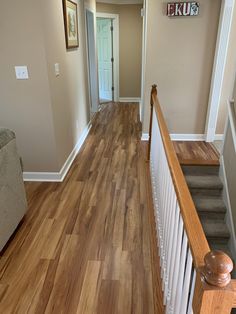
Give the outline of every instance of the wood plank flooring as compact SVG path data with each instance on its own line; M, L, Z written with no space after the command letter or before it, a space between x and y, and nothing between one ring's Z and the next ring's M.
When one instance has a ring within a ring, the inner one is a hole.
M138 104L127 104L111 103L102 106L102 110L94 119L93 126L87 139L63 183L30 183L26 185L29 209L22 223L2 254L0 261L0 313L5 314L15 313L20 314L32 313L81 314L99 313L104 314L118 313L123 314L142 314L163 313L161 285L155 239L152 225L153 213L148 168L140 141L140 124L138 114Z
M209 143L202 141L174 141L173 144L178 158L181 165L204 165L208 166L215 165L219 165L219 154L215 147L210 143Z

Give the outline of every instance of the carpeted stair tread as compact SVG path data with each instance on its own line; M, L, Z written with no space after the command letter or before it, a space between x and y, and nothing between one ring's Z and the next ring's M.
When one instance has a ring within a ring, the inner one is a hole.
M189 165L185 165L183 166L182 167L183 173L186 175L218 175L219 173L219 165L206 166L198 165L193 166Z
M228 244L229 244L230 234L229 230L225 222L225 217L227 209L222 196L223 185L219 177L219 166L212 167L194 166L184 166L182 168L191 194L205 233L207 239L211 250L220 250L224 252L232 258ZM236 279L236 270L234 276Z
M194 196L193 199L195 205L198 212L220 213L226 213L226 207L224 202L221 197L217 197L199 196Z
M230 234L227 226L224 221L213 220L207 219L201 219L202 225L207 238L211 239L228 239L230 238Z
M223 185L219 177L215 175L206 175L202 176L196 175L186 175L185 177L188 185L190 189L213 190L222 190L223 186Z
M217 250L222 251L227 254L230 258L232 258L229 247L228 248L228 244L219 244L215 243L210 246L211 248L211 250Z

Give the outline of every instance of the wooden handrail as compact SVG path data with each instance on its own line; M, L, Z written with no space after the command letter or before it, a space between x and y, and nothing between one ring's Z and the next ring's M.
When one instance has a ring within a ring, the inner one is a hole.
M154 85L152 89L152 102L155 110L159 125L165 151L174 186L179 204L185 228L189 241L190 248L192 253L195 268L201 267L205 265L204 259L206 255L210 250L208 243L206 238L189 190L183 173L179 162L172 143L169 133L159 102L157 95L156 85Z
M149 135L148 152L147 159L149 162L150 158L151 143L152 135L152 125L153 109L153 98L155 94L157 97L157 86L155 85L152 86L150 101L151 109L150 118L149 131Z

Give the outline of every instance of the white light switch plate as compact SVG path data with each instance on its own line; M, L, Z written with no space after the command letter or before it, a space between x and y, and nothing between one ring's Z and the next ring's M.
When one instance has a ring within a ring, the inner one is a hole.
M27 66L15 66L15 68L16 78L20 80L25 80L29 79L28 70Z
M59 63L57 63L53 66L55 66L55 75L58 76L60 75L60 70Z

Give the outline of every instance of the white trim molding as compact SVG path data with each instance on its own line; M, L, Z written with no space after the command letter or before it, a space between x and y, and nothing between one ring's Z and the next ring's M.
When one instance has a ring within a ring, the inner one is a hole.
M141 83L141 93L140 112L140 119L143 124L144 120L145 102L145 94L146 74L146 65L147 45L147 0L143 0L143 8L141 12L143 14L141 14L143 18L142 33L142 64Z
M231 30L232 21L234 5L235 0L222 0L221 12L219 24L218 34L216 48L213 70L212 77L210 92L208 107L208 111L207 115L205 131L206 135L206 142L213 142L214 140L216 130L218 114L220 103L220 99L222 90L222 86L225 70L226 61L228 52L229 39Z
M91 128L91 122L90 122L83 131L77 143L59 172L25 172L23 173L23 177L24 181L47 182L63 182L63 181L71 166L75 158L79 152L88 135Z
M221 155L220 160L220 170L219 175L222 181L224 187L223 192L223 199L225 203L227 209L226 216L226 223L229 229L230 233L229 247L234 259L236 259L236 240L235 229L233 220L231 204L230 199L228 186L226 173L223 155Z
M206 138L205 134L170 134L171 140L174 141L205 141L206 139ZM213 141L218 141L223 140L224 136L223 134L216 134Z
M119 102L126 103L132 103L134 102L139 103L141 102L141 98L127 97L120 97L119 100Z
M205 135L203 134L170 134L171 140L174 141L204 141L205 139Z
M87 76L89 91L88 98L89 96L90 112L90 118L96 112L98 111L99 103L99 97L98 74L98 64L97 51L96 32L97 34L96 25L96 13L94 9L85 0L84 11L84 19L86 34L85 38L86 56L86 63L88 76ZM94 51L89 51L89 43L92 44L90 48ZM89 72L93 70L96 72L91 73Z
M142 101L140 98L139 105L139 117L141 124L142 122Z
M224 137L224 134L216 134L214 137L214 141L223 141Z
M119 14L106 13L102 12L97 12L96 14L96 18L103 18L112 19L113 21L113 48L114 56L113 54L114 60L114 101L119 101Z
M149 134L147 133L142 133L141 141L149 141Z
M232 135L235 151L236 153L236 118L234 106L234 101L229 101L228 104L229 119Z

